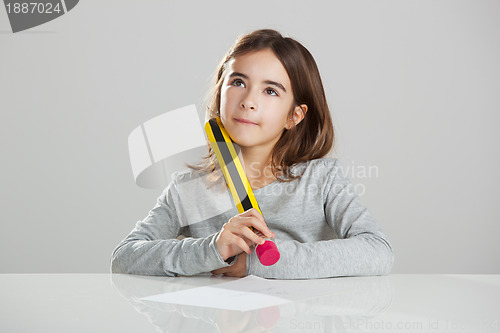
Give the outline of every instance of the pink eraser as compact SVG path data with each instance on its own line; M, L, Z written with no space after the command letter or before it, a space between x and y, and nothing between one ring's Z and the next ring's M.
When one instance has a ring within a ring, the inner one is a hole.
M257 256L262 264L266 266L269 266L274 264L279 260L280 256L280 254L275 243L273 241L267 240L262 244L257 246L256 248L256 252Z

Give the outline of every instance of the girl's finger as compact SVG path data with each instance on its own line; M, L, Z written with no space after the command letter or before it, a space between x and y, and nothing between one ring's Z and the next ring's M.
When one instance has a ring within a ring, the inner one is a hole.
M231 241L232 244L234 244L240 248L240 249L248 254L251 254L251 250L247 243L240 237L236 235L233 234L230 241Z
M262 215L257 209L253 208L251 208L240 215L249 216L253 216L260 220L261 221L265 224L265 221Z
M256 229L255 231L263 237L269 237L269 238L273 237L273 233L269 230L266 224L258 219L254 215L248 216L243 217L238 215L238 218L233 220L233 224L231 225L233 232L237 234L241 234L240 225L243 225L247 227Z
M270 238L272 237L272 233L263 220L259 219L254 216L248 218L247 222L248 224L246 225L253 227L261 232L265 237L269 237Z
M246 226L242 226L241 231L241 235L246 238L252 242L256 244L262 244L264 243L264 239L249 228Z
M249 247L251 247L255 245L256 244L245 236L242 237Z
M248 227L252 227L256 229L262 233L264 238L265 237L271 238L275 236L274 235L267 226L261 214L254 208L252 208L243 213L242 213L231 218L228 223L224 224L224 228L232 228L233 232L238 233L237 229L241 223Z

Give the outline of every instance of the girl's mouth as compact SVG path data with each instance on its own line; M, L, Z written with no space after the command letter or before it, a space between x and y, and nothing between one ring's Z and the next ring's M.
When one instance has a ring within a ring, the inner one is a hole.
M238 123L253 125L258 125L258 124L249 120L242 118L235 118L235 121L240 122Z

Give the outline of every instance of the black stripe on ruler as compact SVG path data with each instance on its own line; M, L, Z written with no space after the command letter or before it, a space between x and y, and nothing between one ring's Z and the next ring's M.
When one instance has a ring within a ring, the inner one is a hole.
M244 211L254 207L251 203L244 185L243 180L240 176L228 147L228 143L226 142L218 124L215 119L211 119L209 122L215 139L225 163L228 171L232 180L237 193Z

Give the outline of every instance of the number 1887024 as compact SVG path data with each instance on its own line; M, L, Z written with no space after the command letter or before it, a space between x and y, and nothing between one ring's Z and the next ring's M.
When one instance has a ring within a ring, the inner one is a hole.
M29 3L10 3L6 4L7 12L17 14L33 14L35 13L40 14L44 14L61 13L62 9L59 2L54 5L51 3L43 3L31 2Z

